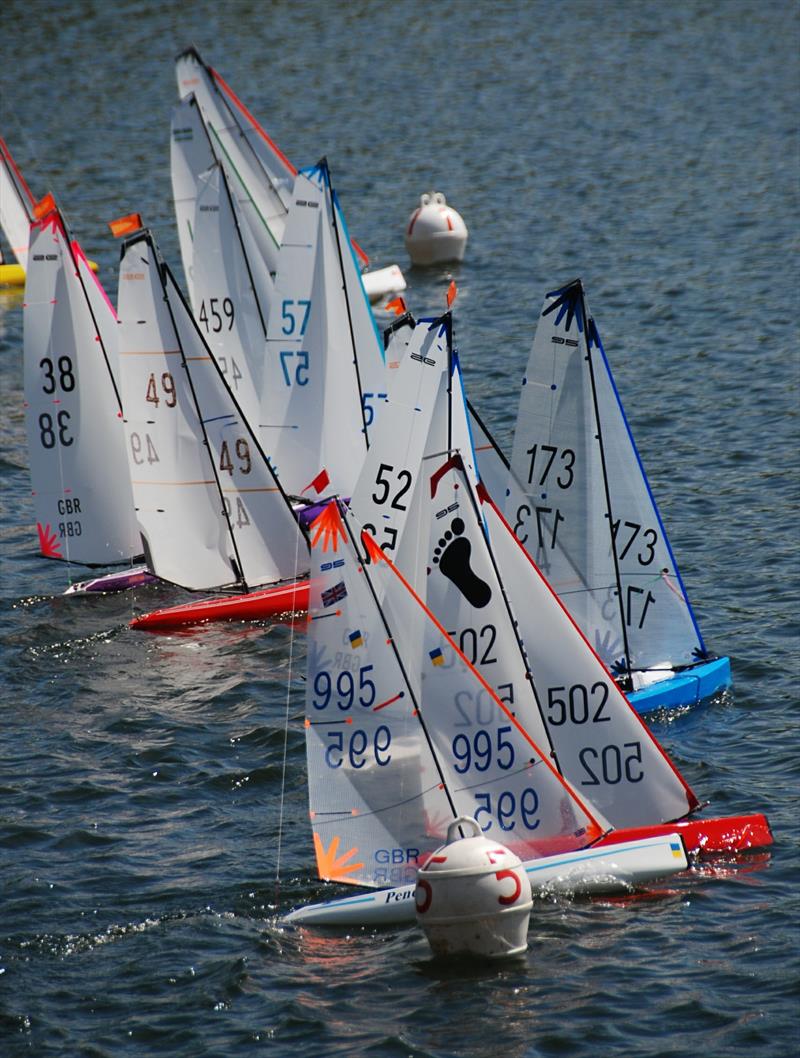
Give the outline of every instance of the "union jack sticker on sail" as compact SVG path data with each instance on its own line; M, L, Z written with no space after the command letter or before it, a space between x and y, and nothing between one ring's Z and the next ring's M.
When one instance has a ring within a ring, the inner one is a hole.
M343 580L335 585L321 593L321 599L324 607L328 607L337 603L347 596L347 590Z

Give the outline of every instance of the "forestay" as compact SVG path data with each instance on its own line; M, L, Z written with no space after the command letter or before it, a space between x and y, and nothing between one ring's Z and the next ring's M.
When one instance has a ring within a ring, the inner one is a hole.
M112 308L76 242L72 244L59 211L55 208L32 226L24 308L24 380L29 456L40 548L44 556L92 566L107 565L128 561L141 553L127 461L121 406L111 367L117 357L116 320Z
M595 324L588 314L580 280L546 296L522 389L511 464L512 472L505 510L513 530L602 657L616 674L644 668L690 663L705 651L620 404Z
M192 589L235 587L242 589L295 576L307 569L306 545L299 528L259 446L222 377L166 265L160 261L150 232L141 232L123 244L119 298L121 362L129 449L138 516L153 571L162 578Z

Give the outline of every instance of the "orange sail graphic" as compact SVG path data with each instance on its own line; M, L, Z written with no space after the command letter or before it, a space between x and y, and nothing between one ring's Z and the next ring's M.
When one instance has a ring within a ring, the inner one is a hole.
M326 850L319 835L315 832L313 836L317 862L318 872L321 879L335 881L348 881L348 875L364 868L363 862L351 863L346 862L359 852L354 846L342 855L338 856L340 841L338 836L333 837L329 846Z
M345 530L335 501L331 501L310 525L309 530L311 534L311 546L316 547L321 538L323 552L327 552L330 546L334 552L338 552L338 541L345 538Z

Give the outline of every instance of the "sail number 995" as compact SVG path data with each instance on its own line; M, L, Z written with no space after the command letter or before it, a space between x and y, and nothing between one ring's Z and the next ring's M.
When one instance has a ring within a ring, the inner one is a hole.
M340 672L334 682L331 672L322 669L315 675L313 683L314 695L312 701L313 707L321 710L334 703L341 711L349 711L356 701L363 707L368 708L374 703L376 695L375 683L368 677L374 666L369 664L360 667L358 671L358 689L353 672L346 670ZM356 689L359 693L356 700Z
M351 769L359 770L367 764L370 756L379 767L390 763L391 732L386 725L380 725L369 735L365 730L357 729L351 733L341 730L325 732L329 743L325 749L325 763L331 768L340 768L346 760Z

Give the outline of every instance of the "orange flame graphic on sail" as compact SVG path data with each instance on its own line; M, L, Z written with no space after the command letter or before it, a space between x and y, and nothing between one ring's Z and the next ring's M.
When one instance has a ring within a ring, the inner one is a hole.
M340 841L338 836L333 836L329 848L325 848L319 835L315 832L313 836L319 876L322 880L341 881L348 881L347 876L364 868L363 862L348 864L348 860L359 852L355 846L342 855L338 856Z
M331 501L310 525L309 530L311 534L311 546L316 547L321 538L323 553L331 547L334 552L338 552L338 544L340 537L343 541L345 537L345 530L335 501Z

